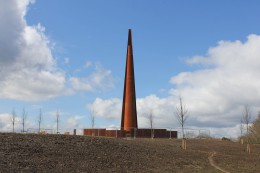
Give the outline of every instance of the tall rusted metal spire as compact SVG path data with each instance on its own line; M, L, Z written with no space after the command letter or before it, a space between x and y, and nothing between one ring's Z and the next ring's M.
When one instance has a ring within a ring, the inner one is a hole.
M129 131L134 128L137 128L137 119L136 100L135 85L134 68L133 53L132 42L132 38L131 29L129 29L128 33L128 37L127 52L126 59L125 78L124 87L123 100L122 111L121 126L121 130Z

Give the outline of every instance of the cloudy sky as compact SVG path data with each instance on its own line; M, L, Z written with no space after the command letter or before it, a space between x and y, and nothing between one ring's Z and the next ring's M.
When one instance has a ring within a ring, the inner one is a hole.
M260 2L256 0L248 1L201 1L197 2L185 1L138 1L104 0L90 1L80 0L76 1L48 0L0 0L0 131L11 131L10 115L14 109L18 117L16 132L22 129L19 121L24 108L27 113L26 129L36 128L40 109L43 114L43 128L55 129L55 114L59 110L61 131L86 128L91 126L89 117L91 110L95 110L96 118L96 127L109 127L116 128L120 126L121 111L128 28L132 29L134 53L138 120L139 127L149 128L148 113L153 112L155 127L176 129L180 127L174 114L175 108L180 95L189 110L189 117L185 126L190 129L204 129L209 130L212 136L236 137L240 134L239 127L244 104L250 106L253 120L260 109L260 83L258 79L260 75L260 35L259 10Z

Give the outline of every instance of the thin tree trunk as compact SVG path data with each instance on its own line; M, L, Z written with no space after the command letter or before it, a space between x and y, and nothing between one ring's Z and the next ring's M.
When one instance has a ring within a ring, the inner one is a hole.
M183 138L182 141L182 149L186 150L187 148L187 144L186 139Z
M247 145L247 153L251 153L251 147L249 143Z

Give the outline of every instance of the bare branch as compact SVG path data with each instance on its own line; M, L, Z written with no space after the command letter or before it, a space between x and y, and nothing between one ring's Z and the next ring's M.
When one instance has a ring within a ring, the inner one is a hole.
M244 108L243 117L243 121L245 125L246 123L247 136L249 132L249 125L251 121L251 110L249 106L247 105L245 105Z
M188 117L188 108L187 110L186 105L184 105L182 101L182 97L180 97L179 100L179 104L180 105L176 106L175 110L175 114L179 123L181 126L182 127L183 139L185 138L184 130L184 126L186 121Z
M154 138L154 128L153 130L154 126L154 116L152 111L151 109L149 115L148 113L148 118L151 131L151 138Z
M254 121L252 124L252 125L249 129L249 133L250 133L249 135L251 139L253 139L256 143L260 143L260 113L259 111L258 116Z
M57 130L57 134L59 134L59 126L60 116L58 111L57 110L56 116L56 120Z
M38 132L40 133L41 126L42 120L42 110L40 109L39 117L38 122Z
M25 130L25 123L27 118L27 114L25 110L25 108L23 108L22 117L22 128L23 126L22 132L25 132L24 128Z
M16 113L14 107L12 113L12 114L10 118L10 120L12 124L13 128L13 132L14 134L15 121L16 123L17 119Z
M95 120L96 112L93 108L90 113L90 119L92 130L95 126Z
M151 110L148 116L149 120L150 128L153 129L154 122L154 118L153 113Z
M243 130L244 126L243 121L243 117L242 115L240 122L240 135L242 138L243 134Z

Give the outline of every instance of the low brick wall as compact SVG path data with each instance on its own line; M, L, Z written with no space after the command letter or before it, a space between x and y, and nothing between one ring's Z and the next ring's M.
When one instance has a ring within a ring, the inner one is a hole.
M83 135L88 136L96 136L115 137L120 138L127 137L146 138L151 138L153 133L153 137L156 138L177 138L177 131L168 131L165 129L131 129L130 132L127 132L123 130L115 130L97 129L84 129L83 131Z
M170 138L177 138L178 137L177 133L178 135L177 131L167 131L167 136Z
M177 131L170 131L172 132L165 130L167 129L131 129L130 133L131 137L144 138L151 138L153 134L154 139L155 138L170 138L170 136L171 135L172 135L171 137L173 138L177 138Z
M115 137L120 138L125 137L125 131L119 130L106 130L106 136L109 137Z
M106 136L106 129L84 129L83 131L83 135L88 136Z

